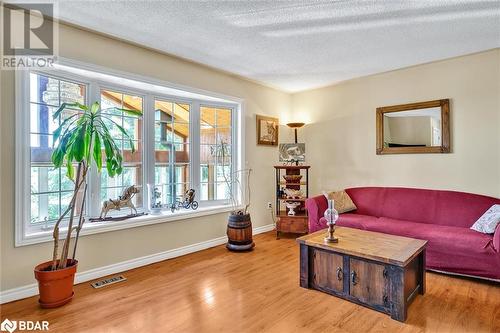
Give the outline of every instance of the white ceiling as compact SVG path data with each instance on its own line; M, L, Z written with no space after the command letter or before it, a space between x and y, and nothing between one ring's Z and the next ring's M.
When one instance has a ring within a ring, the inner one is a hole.
M59 15L62 20L233 73L291 92L314 88L353 78L409 66L500 47L500 0L490 1L417 0L341 1L66 1L59 0Z

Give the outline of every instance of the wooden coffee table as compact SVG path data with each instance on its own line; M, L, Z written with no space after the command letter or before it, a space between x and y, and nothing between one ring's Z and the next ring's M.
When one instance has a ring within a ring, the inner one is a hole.
M328 243L324 241L326 230L322 230L296 239L300 245L300 287L319 290L391 315L391 318L402 322L406 320L408 306L418 293L423 295L425 291L425 249L427 241L344 227L336 227L335 236L339 239L338 243Z

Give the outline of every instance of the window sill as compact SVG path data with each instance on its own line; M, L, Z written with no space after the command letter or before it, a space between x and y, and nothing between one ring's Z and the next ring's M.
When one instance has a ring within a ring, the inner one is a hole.
M86 222L80 234L82 236L132 228L137 227L183 220L205 216L218 214L233 211L232 207L228 205L220 205L218 206L201 207L194 211L192 210L183 210L172 213L170 211L161 213L157 215L145 215L120 221L94 222ZM52 230L47 231L43 231L26 235L23 239L17 241L15 246L17 247L53 241L52 234ZM61 235L64 235L64 229L61 230ZM243 207L237 207L238 209Z

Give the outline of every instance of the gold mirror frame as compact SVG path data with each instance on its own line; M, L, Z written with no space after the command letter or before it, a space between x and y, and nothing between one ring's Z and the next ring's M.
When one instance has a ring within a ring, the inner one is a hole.
M407 154L430 153L450 153L450 140L449 99L443 99L439 100L397 105L376 108L376 155L391 154ZM388 113L429 108L434 108L439 106L441 109L441 133L442 137L441 142L441 146L427 147L384 147L384 114Z

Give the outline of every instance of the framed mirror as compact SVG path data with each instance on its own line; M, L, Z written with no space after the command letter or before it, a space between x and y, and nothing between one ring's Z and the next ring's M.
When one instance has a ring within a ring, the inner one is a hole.
M388 154L434 153L450 153L450 147L449 98L431 101L391 106L381 107L377 108L376 115L376 151L377 155Z

